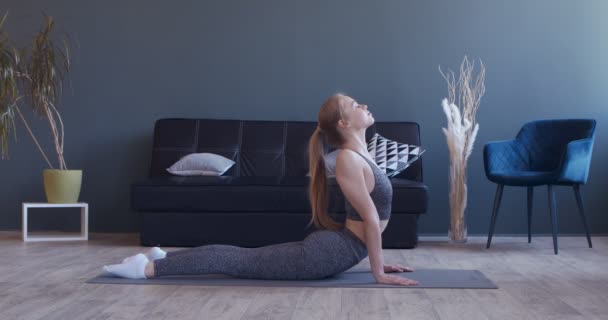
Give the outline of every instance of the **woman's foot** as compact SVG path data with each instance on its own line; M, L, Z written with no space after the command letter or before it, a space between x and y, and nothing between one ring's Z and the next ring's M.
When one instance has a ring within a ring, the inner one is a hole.
M158 259L162 259L166 257L166 251L164 251L158 247L154 247L150 249L145 253L141 253L143 254L149 259L147 260L153 261ZM122 263L126 263L133 259L136 255L123 259Z
M103 270L112 274L116 276L125 278L134 279L146 279L145 271L147 264L148 266L149 260L145 255L140 253L132 257L128 262L124 263L104 266Z

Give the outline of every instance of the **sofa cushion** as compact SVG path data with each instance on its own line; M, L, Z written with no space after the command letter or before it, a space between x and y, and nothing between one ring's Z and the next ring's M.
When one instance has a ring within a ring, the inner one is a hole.
M308 193L309 177L283 176L260 177L254 176L239 177L229 176L206 176L190 177L170 176L151 178L132 184L132 206L134 210L155 212L171 211L232 212L240 213L245 212L282 212L305 213L311 211L309 203ZM393 178L391 182L393 186L393 198L392 213L425 213L427 208L427 187L423 184L412 180ZM344 213L344 198L335 179L331 177L328 181L329 189L329 204L330 212Z
M394 178L390 180L393 188L392 210L392 214L407 213L425 213L428 205L428 190L425 184L415 181L404 179ZM305 193L303 189L309 181L304 181L299 188L283 188L282 195L284 200L283 209L292 212L311 212L309 202L308 189ZM345 213L345 206L344 197L335 178L328 179L329 191L329 204L328 202L329 211L335 213Z
M157 120L155 124L152 154L149 176L171 176L165 169L187 154L208 152L221 155L237 163L222 175L229 176L306 176L308 169L308 142L317 125L317 121L276 121L166 118ZM420 129L418 123L408 122L376 122L366 130L366 141L370 140L376 132L381 132L383 137L403 143L420 146ZM417 161L395 177L419 181L423 181L422 170L422 161ZM326 152L334 151L330 145Z

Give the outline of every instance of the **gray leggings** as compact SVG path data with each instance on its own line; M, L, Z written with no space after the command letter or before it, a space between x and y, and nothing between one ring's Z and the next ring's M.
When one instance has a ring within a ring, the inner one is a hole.
M246 248L228 245L215 244L202 246L178 251L168 252L166 258L154 261L155 276L209 274L223 274L240 278L279 280L295 280L318 279L329 277L345 271L357 264L366 257L368 253L364 242L348 229L338 231L322 230L312 232L303 241L283 243L255 248Z

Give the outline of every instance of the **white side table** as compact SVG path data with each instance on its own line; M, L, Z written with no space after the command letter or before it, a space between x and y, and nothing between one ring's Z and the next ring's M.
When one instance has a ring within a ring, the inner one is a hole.
M32 203L24 202L22 205L22 225L23 229L22 233L24 242L41 241L61 241L84 240L88 240L88 203L81 202L79 203ZM28 208L57 208L60 207L62 208L67 207L81 207L81 230L79 236L62 236L44 235L28 236Z

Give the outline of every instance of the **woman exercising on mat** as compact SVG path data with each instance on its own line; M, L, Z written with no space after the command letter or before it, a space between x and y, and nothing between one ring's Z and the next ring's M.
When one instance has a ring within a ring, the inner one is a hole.
M176 251L166 252L157 247L152 248L146 254L141 253L127 258L120 264L104 266L104 270L117 276L129 278L148 278L172 275L187 275L219 273L241 278L276 280L305 280L326 278L348 270L369 255L372 272L377 284L416 285L416 281L402 277L388 274L394 272L411 272L415 269L401 265L385 265L382 252L381 236L391 215L392 186L388 178L374 162L367 151L365 140L365 130L375 122L366 105L360 104L349 96L337 94L327 99L318 113L318 125L309 142L310 184L310 200L312 211L312 221L319 230L310 233L303 241L283 243L255 248L246 248L228 245L214 244ZM337 223L327 214L327 180L323 155L323 137L332 145L340 147L336 159L336 179L345 198L346 220L344 224Z

